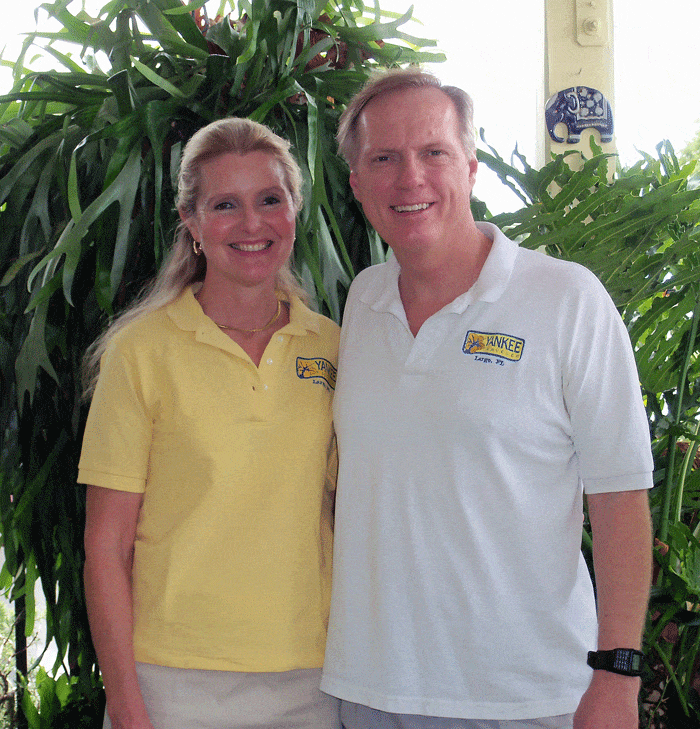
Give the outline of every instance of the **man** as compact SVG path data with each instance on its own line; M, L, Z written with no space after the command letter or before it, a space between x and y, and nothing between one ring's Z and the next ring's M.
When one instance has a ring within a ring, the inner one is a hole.
M470 97L418 69L381 74L353 99L342 117L337 141L351 168L350 183L370 222L394 252L390 261L362 272L353 283L345 311L334 412L340 456L332 607L322 689L343 699L341 717L346 729L496 729L515 728L637 729L638 660L651 572L651 533L647 497L652 468L648 429L627 332L603 286L585 268L518 247L491 224L474 223L469 203L477 169ZM587 497L593 535L598 608L580 548L584 490Z

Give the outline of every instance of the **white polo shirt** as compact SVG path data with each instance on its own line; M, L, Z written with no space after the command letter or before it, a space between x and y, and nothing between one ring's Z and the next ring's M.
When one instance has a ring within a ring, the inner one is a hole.
M532 718L574 712L591 676L585 654L596 647L596 618L592 585L580 551L583 494L650 488L653 468L647 424L629 338L612 301L594 275L582 267L518 247L490 224L479 225L495 242L476 285L426 321L415 338L410 332L398 290L399 266L395 259L362 272L352 285L345 312L334 411L340 457L331 616L322 689L335 696L388 712L482 719Z

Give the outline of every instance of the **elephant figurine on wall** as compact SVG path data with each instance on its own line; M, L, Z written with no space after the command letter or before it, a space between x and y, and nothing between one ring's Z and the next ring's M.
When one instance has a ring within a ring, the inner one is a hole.
M555 133L555 128L558 123L564 123L568 129L568 137L566 141L571 144L579 143L581 134L585 129L592 128L599 130L602 143L612 142L613 132L613 118L610 104L601 92L593 88L582 86L577 86L560 91L547 101L545 109L545 117L547 128L552 139L557 142L565 142Z

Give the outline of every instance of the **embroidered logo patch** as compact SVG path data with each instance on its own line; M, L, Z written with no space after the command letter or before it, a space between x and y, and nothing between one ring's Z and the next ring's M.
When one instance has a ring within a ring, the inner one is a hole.
M332 389L335 389L337 370L335 366L329 361L323 358L306 358L298 357L296 361L296 366L297 376L301 379L310 379L318 383L324 383Z
M491 356L515 362L521 359L525 343L524 339L500 333L490 333L470 330L466 336L463 347L463 353L483 356Z

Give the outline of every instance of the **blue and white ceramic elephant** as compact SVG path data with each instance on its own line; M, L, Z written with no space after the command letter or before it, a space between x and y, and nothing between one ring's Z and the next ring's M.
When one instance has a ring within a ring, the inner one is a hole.
M568 137L566 141L571 144L579 143L581 134L585 129L594 128L600 132L602 144L612 141L613 131L613 119L611 107L604 95L599 91L590 87L578 86L559 91L548 100L545 109L545 117L547 128L552 139L557 142L565 142L555 132L556 124L563 123L568 127Z

